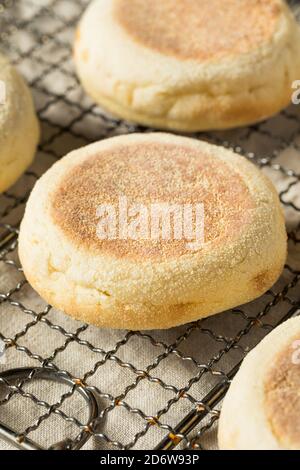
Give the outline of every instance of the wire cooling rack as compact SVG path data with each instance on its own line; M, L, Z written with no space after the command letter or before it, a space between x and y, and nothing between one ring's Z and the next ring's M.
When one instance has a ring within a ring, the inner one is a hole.
M154 449L189 448L197 449L216 448L216 434L220 402L244 355L276 325L298 312L300 305L300 106L293 106L266 122L230 132L207 133L195 136L224 145L249 158L273 179L285 209L289 238L289 258L282 276L275 286L258 300L234 310L175 329L151 332L102 330L72 320L45 303L30 287L23 276L17 255L18 228L29 192L38 177L52 164L70 150L102 138L122 133L148 130L113 118L96 106L86 97L75 76L72 61L72 43L75 26L89 1L83 0L0 1L0 47L24 75L32 89L42 128L42 135L35 163L13 188L0 197L0 339L5 351L0 358L0 437L0 448L20 447L30 449Z

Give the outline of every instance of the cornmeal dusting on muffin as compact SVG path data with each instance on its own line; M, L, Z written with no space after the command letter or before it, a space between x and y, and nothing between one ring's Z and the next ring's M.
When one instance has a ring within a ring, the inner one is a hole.
M295 448L299 449L300 443L300 363L293 362L293 340L290 339L289 345L274 358L274 362L266 377L265 384L265 404L267 417L273 433L284 448L291 449ZM300 330L298 336L294 340L300 340Z
M275 30L276 24L281 12L281 8L276 0L200 0L175 0L153 0L149 1L141 0L115 0L115 7L114 14L121 27L138 42L149 48L167 55L175 56L183 60L192 59L203 61L231 55L247 53L266 42L270 40Z
M205 243L218 243L227 239L233 241L251 220L251 212L255 204L247 186L239 175L226 164L216 158L186 147L169 144L144 143L118 147L108 151L104 151L88 159L71 170L63 179L53 195L51 214L54 220L71 239L81 244L89 245L121 257L166 257L179 256L190 252L186 248L186 238L179 240L121 240L100 240L96 235L97 219L97 207L101 204L112 204L118 209L119 196L126 196L128 203L140 203L148 206L153 203L184 204L204 204L204 229Z

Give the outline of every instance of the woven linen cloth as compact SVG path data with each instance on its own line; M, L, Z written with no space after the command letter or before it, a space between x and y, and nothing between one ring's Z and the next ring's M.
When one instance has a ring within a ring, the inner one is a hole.
M47 310L46 304L27 283L19 285L24 280L15 248L0 259L0 331L3 337L15 339L15 346L9 347L0 359L0 372L18 367L39 367L45 359L77 378L82 378L88 372L85 383L95 386L101 392L98 399L100 411L106 410L104 418L98 423L97 432L105 436L91 437L85 445L84 449L112 449L125 447L137 449L152 449L196 406L211 389L271 328L300 298L300 285L290 286L295 274L287 268L272 292L234 312L230 311L207 319L201 322L165 331L152 331L145 334L100 329L90 326L81 330L82 324L53 309ZM31 86L41 122L42 135L39 151L32 167L6 195L0 197L0 222L15 226L22 216L24 205L19 199L14 209L15 196L22 197L35 181L33 174L40 175L60 157L90 141L135 129L121 123L110 128L104 112L92 104L76 81L70 49L77 20L87 2L56 1L52 11L52 1L32 2L25 0L13 13L8 6L2 27L7 33L0 41L0 48L12 58ZM241 147L244 153L251 152L264 171L273 180L285 203L287 227L295 239L299 239L299 219L300 196L299 185L300 163L300 106L292 106L288 111L258 126L202 136L212 141L229 142ZM43 380L30 380L21 387L22 393L14 393L0 408L0 420L19 433L27 432L28 437L42 446L47 447L66 438L74 438L79 432L79 425L53 412L47 417L48 408L43 402L53 405L59 401L62 395L70 390L70 386ZM199 432L198 446L208 449L217 449L217 409L209 412L205 421L190 434L190 439ZM76 392L62 402L56 409L85 424L88 417L88 409L82 397ZM290 239L288 265L294 270L300 269L300 245ZM25 21L24 27L11 32L6 23L15 21ZM33 41L38 41L35 30L46 35L37 48L30 52ZM272 301L288 285L288 300L282 297L274 307ZM251 318L260 317L247 334L241 334ZM7 396L9 390L0 383L0 400ZM15 447L0 438L0 449L10 449ZM234 338L234 346L225 350ZM37 318L36 313L46 313ZM155 422L159 413L159 425Z

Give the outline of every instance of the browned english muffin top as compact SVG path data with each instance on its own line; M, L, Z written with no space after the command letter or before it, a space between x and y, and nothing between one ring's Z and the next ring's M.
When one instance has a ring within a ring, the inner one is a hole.
M126 197L129 207L133 204L142 204L148 208L155 203L204 205L204 242L217 244L221 241L233 240L247 224L251 222L251 213L255 204L246 185L239 174L223 161L214 156L206 154L199 150L175 144L142 142L116 146L109 150L105 150L90 157L73 168L61 179L58 187L52 195L51 204L51 215L55 222L74 243L118 257L137 258L153 258L160 259L176 257L189 253L186 236L179 240L146 239L142 240L118 239L111 240L99 239L96 228L99 220L97 216L97 207L102 204L110 204L114 206L118 215L120 197Z
M183 60L192 59L203 61L220 58L230 55L235 55L249 52L268 40L272 37L276 24L281 12L281 8L275 0L143 0L115 0L114 14L119 24L136 42L165 55L174 56Z
M298 342L298 351L300 347L300 330L297 336L296 334L294 340L290 340L288 345L274 358L273 364L267 375L265 382L265 403L268 420L271 426L272 431L282 446L287 449L298 448L299 450L300 441L300 355L297 354L296 341Z

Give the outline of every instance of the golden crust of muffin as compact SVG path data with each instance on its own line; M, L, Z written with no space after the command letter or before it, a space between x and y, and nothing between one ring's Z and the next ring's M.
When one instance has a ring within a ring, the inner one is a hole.
M287 448L300 448L300 359L296 360L296 347L300 352L300 328L294 338L289 340L287 346L281 351L279 351L272 366L266 375L265 384L265 400L266 414L273 432L281 446Z
M229 0L221 2L217 0L188 1L184 0L154 0L150 1L138 0L116 0L114 8L114 14L117 21L136 42L143 46L153 49L161 54L174 56L180 60L187 60L192 59L200 61L219 59L228 55L232 56L247 53L270 39L274 33L281 11L278 3L268 0L253 0L245 2L238 0Z
M99 153L73 168L60 183L52 198L52 216L54 221L75 243L90 247L100 252L124 258L174 258L189 253L188 240L184 235L181 240L102 240L97 237L97 207L101 204L113 204L119 217L118 205L120 196L126 196L128 205L138 203L150 208L151 204L162 203L183 205L200 203L204 205L205 216L204 237L206 243L210 243L212 250L214 243L223 243L238 236L245 224L251 223L254 203L247 187L240 175L232 170L225 162L187 146L157 143L139 144L116 147L108 151Z

